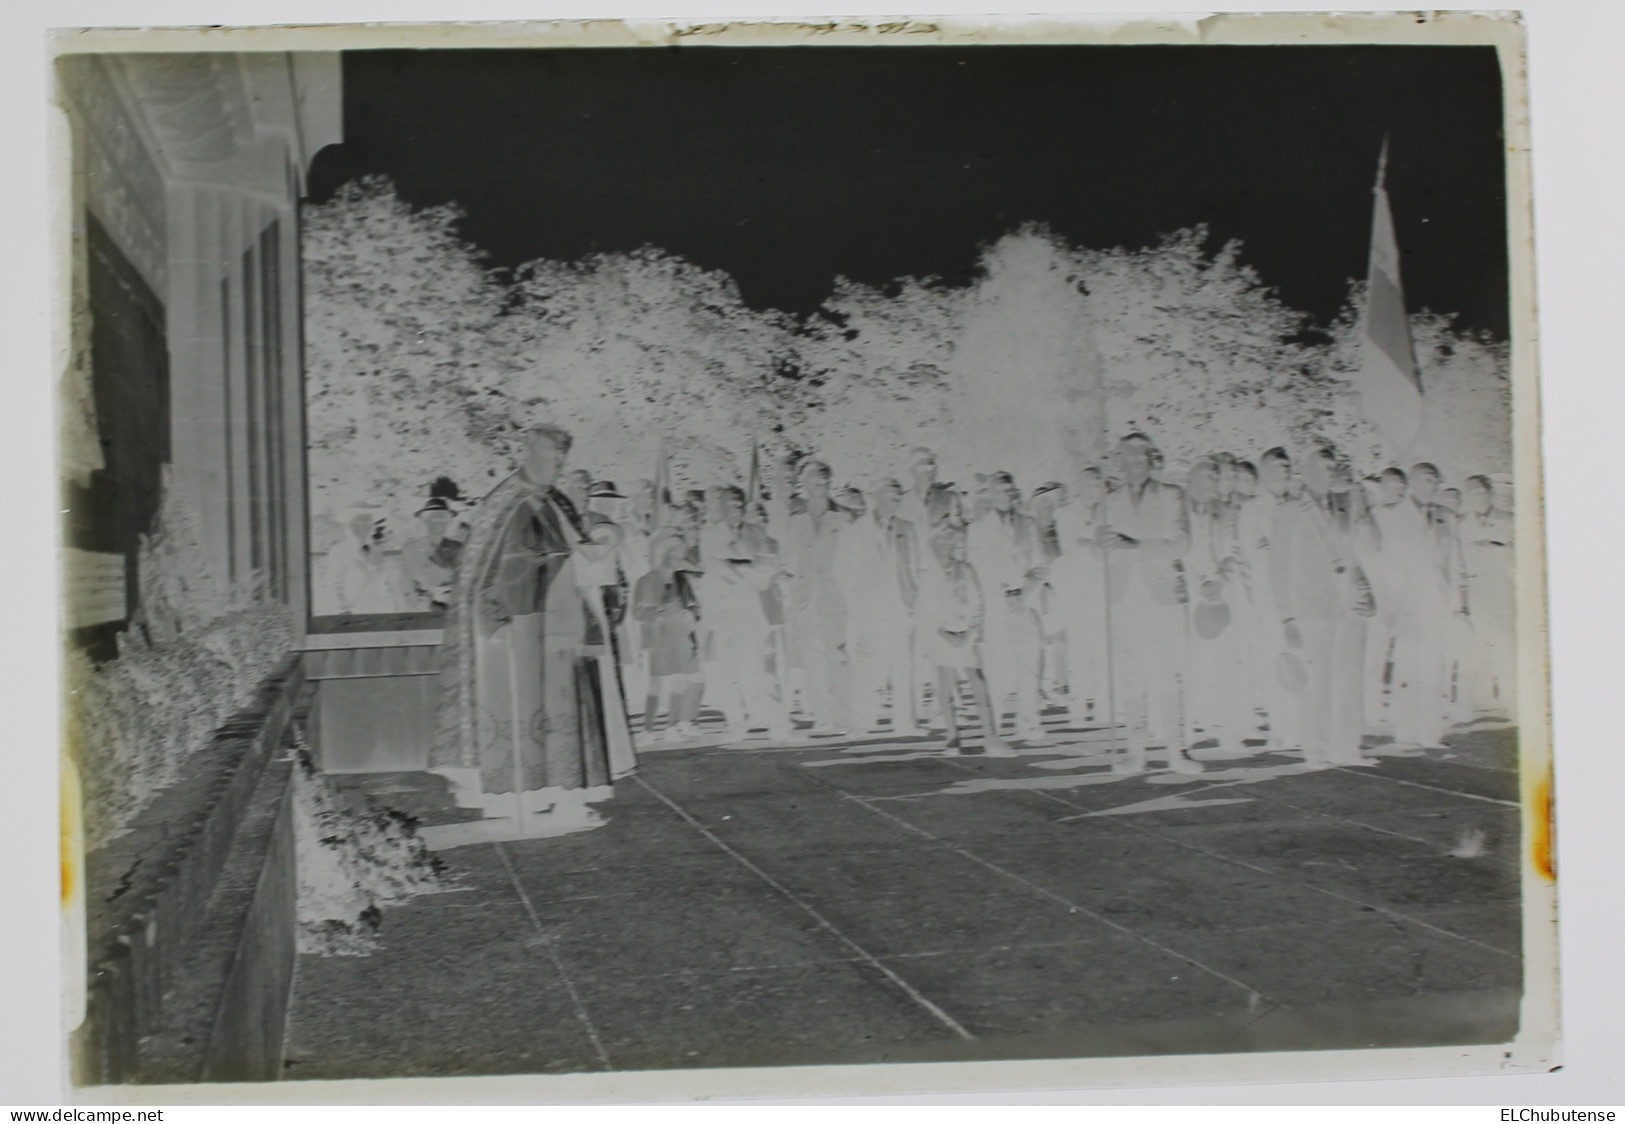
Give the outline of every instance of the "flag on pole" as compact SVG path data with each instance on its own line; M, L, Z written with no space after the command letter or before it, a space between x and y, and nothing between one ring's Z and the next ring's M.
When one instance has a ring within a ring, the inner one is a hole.
M761 500L760 474L759 463L759 445L753 436L746 488L746 506L753 505Z
M1360 353L1356 381L1364 416L1381 431L1391 445L1391 454L1396 457L1404 455L1421 427L1424 402L1400 277L1399 253L1385 181L1387 142L1385 137L1376 179L1366 302L1360 330Z

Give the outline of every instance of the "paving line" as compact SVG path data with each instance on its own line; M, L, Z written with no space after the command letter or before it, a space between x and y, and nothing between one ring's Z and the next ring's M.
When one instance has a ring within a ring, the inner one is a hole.
M1071 912L1082 914L1165 954L1173 957L1238 988L1257 1001L1278 1005L1277 1001L1258 989L1139 933L1119 923L975 854L959 845L939 837L902 819L858 796L843 791L843 796L876 814L885 817L906 830L924 837L951 851L1012 881L1037 894L1064 906Z
M1365 769L1351 769L1343 767L1336 767L1335 771L1353 775L1364 776L1368 778L1444 794L1498 805L1521 810L1521 804L1517 802L1465 792L1373 773Z
M1452 938L1469 943L1498 954L1521 960L1521 955L1462 934L1445 929L1384 906L1359 899L1274 870L1258 866L1240 859L1215 852L1157 832L1127 817L1118 817L1124 825L1151 837L1228 864L1235 865L1269 877L1281 879L1348 903L1356 905ZM1042 789L1023 790L1076 810L1081 806Z
M822 957L815 959L766 964L732 965L724 969L685 969L616 976L622 982L685 979L697 976L733 975L747 975L771 972L781 972L813 967L868 964L867 958L854 955ZM984 947L954 948L886 954L889 961L958 957L985 953L1041 951L1061 949L1087 949L1091 942L1085 938L1078 940L1004 944Z
M576 1016L589 1038L605 1070L614 1070L611 1059L582 999L551 940L541 925L539 918L502 844L496 842L495 849L505 866L527 914L532 922L543 948L558 974L571 1000Z
M1126 825L1152 837L1218 860L1273 878L1282 878L1327 896L1365 908L1501 955L1521 960L1520 954L1438 926L1381 905L1368 902L1298 879L1158 833L1141 824L1125 818ZM1522 810L1519 803L1391 777L1361 769L1337 767L1335 771L1417 788L1438 793ZM1027 789L1035 794L1072 809L1082 809L1079 805L1043 789ZM971 773L976 773L962 758L944 757L943 762L950 767ZM843 794L880 814L886 814L866 801L837 788ZM1203 786L1199 791L1230 786L1222 782ZM1084 819L1092 809L1086 809L1083 816L1064 817L1068 820ZM968 856L979 862L984 861L965 851ZM902 824L907 822L894 817L889 817ZM932 839L928 832L917 832ZM913 825L905 825L914 830Z
M919 1006L952 1032L965 1040L975 1040L976 1036L889 967L839 929L817 910L707 828L674 801L654 787L640 775L634 774L633 779L709 840L810 917L855 953L861 961L882 974Z
M1397 837L1426 846L1431 850L1437 851L1441 848L1437 842L1339 815L1300 805L1271 794L1261 792L1259 798L1267 802L1328 819L1339 820L1373 832ZM1483 856L1493 863L1509 868L1517 868L1517 861L1496 856ZM1064 817L1070 819L1075 817Z
M1203 785L1193 789L1188 788L1177 790L1180 796L1191 796L1219 789L1241 786L1256 787L1256 794L1249 798L1323 818L1348 823L1366 830L1403 839L1420 844L1434 851L1440 850L1438 842L1340 815L1309 807L1282 798L1254 780L1233 780ZM1090 811L1059 817L1053 822L1062 823L1098 817L1098 812ZM1488 860L1507 867L1516 867L1516 861L1494 856L1485 856Z

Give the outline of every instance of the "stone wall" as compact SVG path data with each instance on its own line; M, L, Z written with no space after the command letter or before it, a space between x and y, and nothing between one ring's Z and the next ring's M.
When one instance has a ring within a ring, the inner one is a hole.
M255 703L226 724L183 781L166 790L139 816L132 830L91 858L88 873L88 981L86 1015L72 1042L75 1082L81 1084L275 1079L280 1069L282 1028L293 969L296 934L296 886L290 799L292 729L310 698L300 659L295 655L264 687Z

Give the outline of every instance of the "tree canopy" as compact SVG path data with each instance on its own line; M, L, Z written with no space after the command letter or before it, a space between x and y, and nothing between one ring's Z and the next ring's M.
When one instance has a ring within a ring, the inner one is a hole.
M838 277L824 306L805 319L745 305L732 278L656 248L493 271L459 234L455 207L411 209L387 180L375 177L349 184L328 203L308 208L304 237L312 505L316 516L340 520L359 508L408 517L441 474L477 498L513 465L513 440L529 423L565 423L577 437L572 462L616 480L651 476L663 440L679 488L743 480L753 440L771 457L814 451L859 486L905 469L909 445L935 447L948 476L1006 468L1023 487L1073 474L1129 429L1149 431L1174 464L1217 449L1252 457L1270 446L1333 442L1361 473L1379 470L1392 454L1362 416L1350 377L1357 359L1360 283L1350 282L1349 307L1334 324L1318 324L1285 303L1247 263L1239 241L1212 248L1205 227L1178 230L1147 247L1083 248L1029 223L982 248L979 271L966 285L909 276L877 288ZM1425 311L1411 317L1426 404L1424 436L1415 449L1455 477L1510 468L1510 385L1506 344L1453 328L1451 316Z

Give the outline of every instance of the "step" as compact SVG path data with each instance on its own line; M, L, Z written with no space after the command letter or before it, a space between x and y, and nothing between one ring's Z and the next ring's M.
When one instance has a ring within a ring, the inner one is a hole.
M324 778L339 797L364 797L376 807L393 810L409 816L425 827L466 822L482 818L480 810L457 807L446 777L426 771L403 771L374 773L324 774ZM364 801L354 798L350 806L358 811L363 810Z

